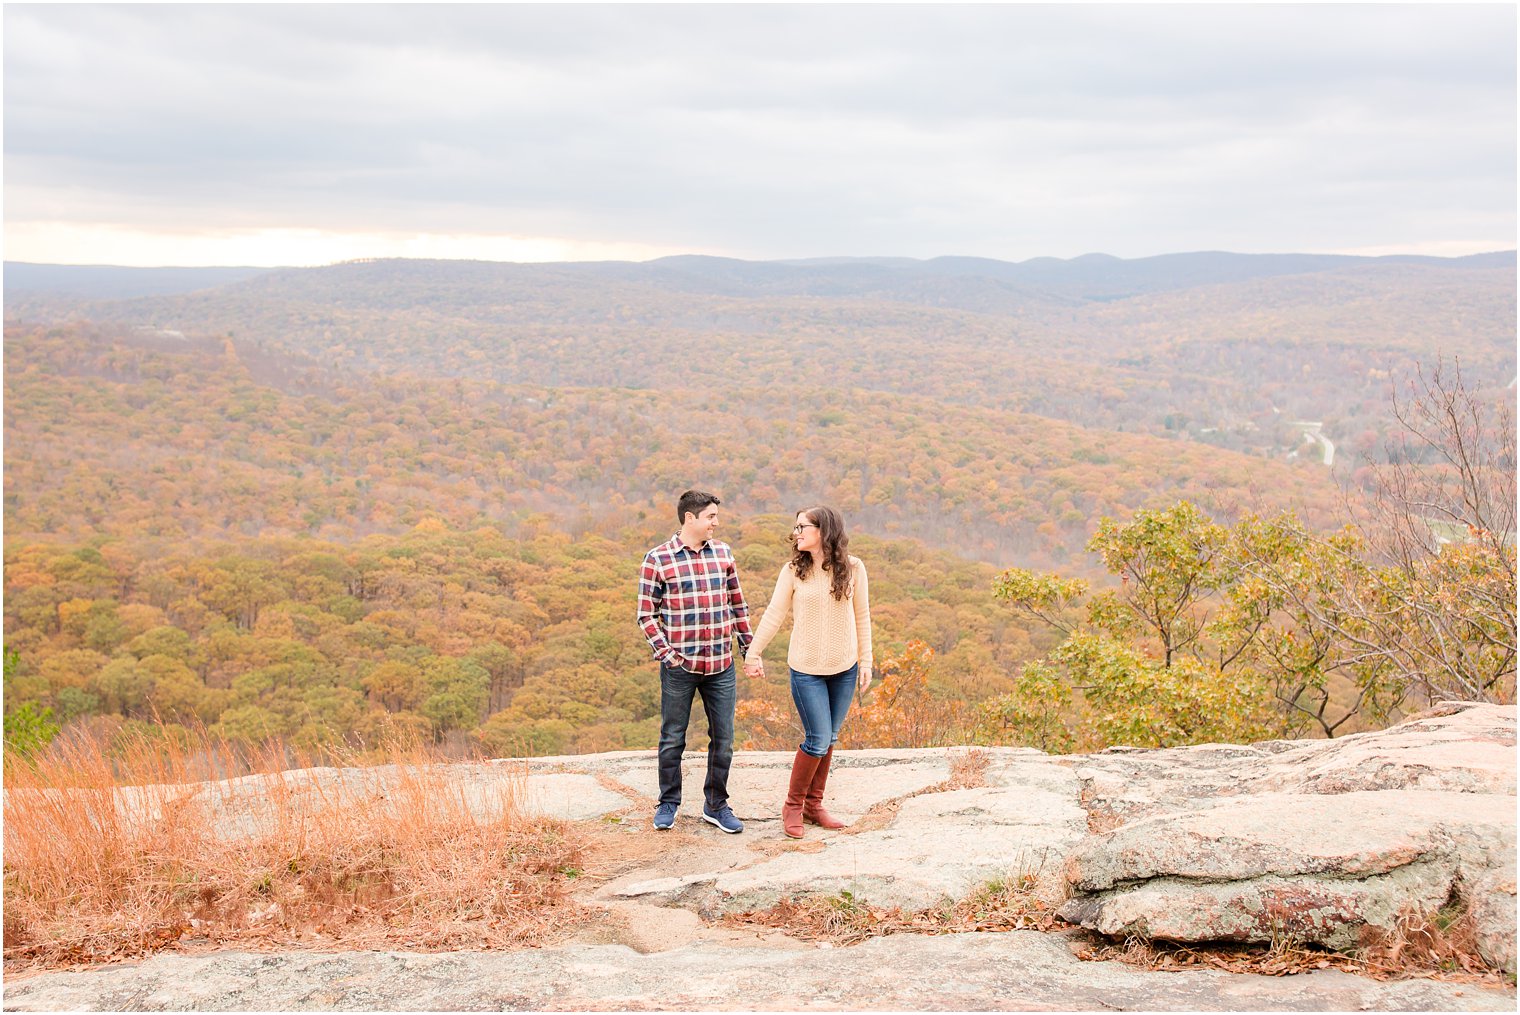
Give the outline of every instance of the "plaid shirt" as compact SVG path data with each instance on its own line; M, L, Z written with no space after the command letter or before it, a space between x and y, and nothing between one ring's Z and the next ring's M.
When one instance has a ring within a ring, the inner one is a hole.
M654 657L661 662L697 673L718 674L732 664L732 636L737 633L741 655L748 648L753 635L734 560L728 544L709 539L698 551L685 546L679 535L647 552L641 568L636 620L651 645Z

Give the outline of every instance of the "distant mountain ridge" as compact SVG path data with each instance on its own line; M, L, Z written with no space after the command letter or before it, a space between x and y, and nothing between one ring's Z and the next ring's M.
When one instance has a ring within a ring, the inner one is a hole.
M115 299L186 293L242 281L277 269L254 267L139 267L104 265L63 265L5 261L4 266L4 286L7 294L18 291L48 293L92 299Z
M1392 374L1443 355L1460 358L1470 382L1482 388L1508 385L1515 372L1515 251L1455 258L1199 253L1128 260L1102 255L1012 263L976 258L837 258L798 264L686 255L655 260L529 264L462 260L370 259L319 267L258 270L239 281L185 292L97 299L20 288L7 265L6 319L9 325L46 327L86 320L139 333L236 339L238 349L294 352L338 373L408 374L559 387L668 388L672 363L702 363L704 383L748 390L791 386L799 375L801 349L853 388L1056 418L1089 428L1182 437L1267 456L1287 455L1302 439L1284 420L1322 420L1326 436L1355 454L1381 446Z
M6 295L47 294L90 300L108 300L182 294L239 283L263 276L330 272L364 264L423 274L441 268L458 277L540 278L546 280L606 280L645 285L668 291L721 296L767 296L890 297L899 293L916 299L952 280L1037 299L1103 301L1199 286L1378 265L1417 265L1469 269L1516 267L1515 250L1448 258L1413 255L1370 257L1348 255L1194 252L1125 259L1103 254L1087 254L1069 259L1041 257L1019 262L964 256L944 256L931 259L850 257L757 261L702 255L676 255L643 262L614 261L529 263L395 258L347 262L318 268L186 267L153 268L4 262Z

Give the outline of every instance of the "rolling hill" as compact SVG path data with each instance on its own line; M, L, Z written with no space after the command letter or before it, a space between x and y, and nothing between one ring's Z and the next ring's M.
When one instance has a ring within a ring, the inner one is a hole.
M443 261L367 261L307 269L121 269L5 265L5 603L7 720L34 706L79 724L202 723L247 739L273 734L312 744L399 728L499 750L603 750L652 744L651 664L631 621L632 572L642 548L670 533L672 496L691 485L720 493L753 595L779 565L789 513L822 501L842 508L869 559L883 653L920 640L938 652L932 696L964 704L1007 691L1019 666L1052 646L990 595L998 565L1102 576L1085 544L1099 521L1191 499L1220 520L1288 508L1322 532L1350 520L1360 467L1395 429L1389 395L1414 367L1455 356L1478 398L1513 401L1516 257L1510 252L1462 259L1190 254L1135 260L829 259L759 263L691 256L632 263L525 265ZM1310 426L1339 449L1333 470L1302 450ZM747 697L785 703L781 684L745 687Z

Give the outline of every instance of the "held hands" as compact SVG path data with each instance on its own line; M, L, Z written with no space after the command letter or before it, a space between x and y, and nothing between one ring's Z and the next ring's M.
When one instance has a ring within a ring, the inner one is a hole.
M744 672L746 676L752 679L759 679L764 677L764 669L762 661L757 660L754 662L746 662L744 666Z

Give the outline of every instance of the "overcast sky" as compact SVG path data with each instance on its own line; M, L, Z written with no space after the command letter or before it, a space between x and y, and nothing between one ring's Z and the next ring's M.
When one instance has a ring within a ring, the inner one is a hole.
M975 255L1012 260L1100 251L1126 257L1190 250L1468 253L1516 246L1516 17L1515 6L557 6L4 5L4 204L7 260L123 264L316 264L362 256L474 257L497 260L642 259L676 252L752 258Z

